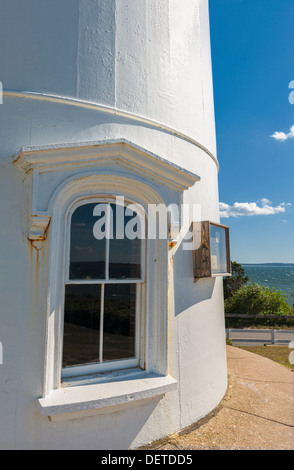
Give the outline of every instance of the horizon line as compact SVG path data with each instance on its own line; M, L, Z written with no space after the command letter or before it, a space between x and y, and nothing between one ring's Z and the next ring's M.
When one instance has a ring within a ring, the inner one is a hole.
M293 264L294 266L294 262L239 262L239 264L248 265L256 265L273 264L271 265L276 264L283 264L281 265L286 264L284 265L289 264Z

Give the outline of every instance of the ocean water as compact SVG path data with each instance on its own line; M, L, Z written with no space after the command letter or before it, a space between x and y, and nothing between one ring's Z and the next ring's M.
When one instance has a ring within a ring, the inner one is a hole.
M249 277L249 281L272 288L279 290L287 294L287 301L292 307L294 300L294 264L272 265L264 265L260 264L256 265L252 264L242 264L242 266L245 270L246 275Z

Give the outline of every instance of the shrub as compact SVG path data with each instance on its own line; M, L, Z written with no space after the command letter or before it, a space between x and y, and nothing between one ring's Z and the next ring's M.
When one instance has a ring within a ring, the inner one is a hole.
M293 311L287 302L286 295L280 291L276 291L275 289L263 286L254 283L250 283L241 287L240 289L232 293L231 297L225 300L225 312L227 313L255 315L288 315L293 314Z

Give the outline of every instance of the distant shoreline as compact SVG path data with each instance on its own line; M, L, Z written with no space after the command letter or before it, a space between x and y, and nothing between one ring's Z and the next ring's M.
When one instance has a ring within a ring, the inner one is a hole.
M285 266L285 267L289 266L294 267L294 263L239 263L243 266L264 266L281 267Z

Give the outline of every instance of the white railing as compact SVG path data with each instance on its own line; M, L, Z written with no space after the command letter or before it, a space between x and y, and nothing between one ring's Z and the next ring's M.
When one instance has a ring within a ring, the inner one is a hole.
M273 344L275 345L280 344L286 345L294 340L294 329L290 330L264 329L242 329L226 328L226 335L227 339L232 341L233 344L240 345L245 343L268 344Z

